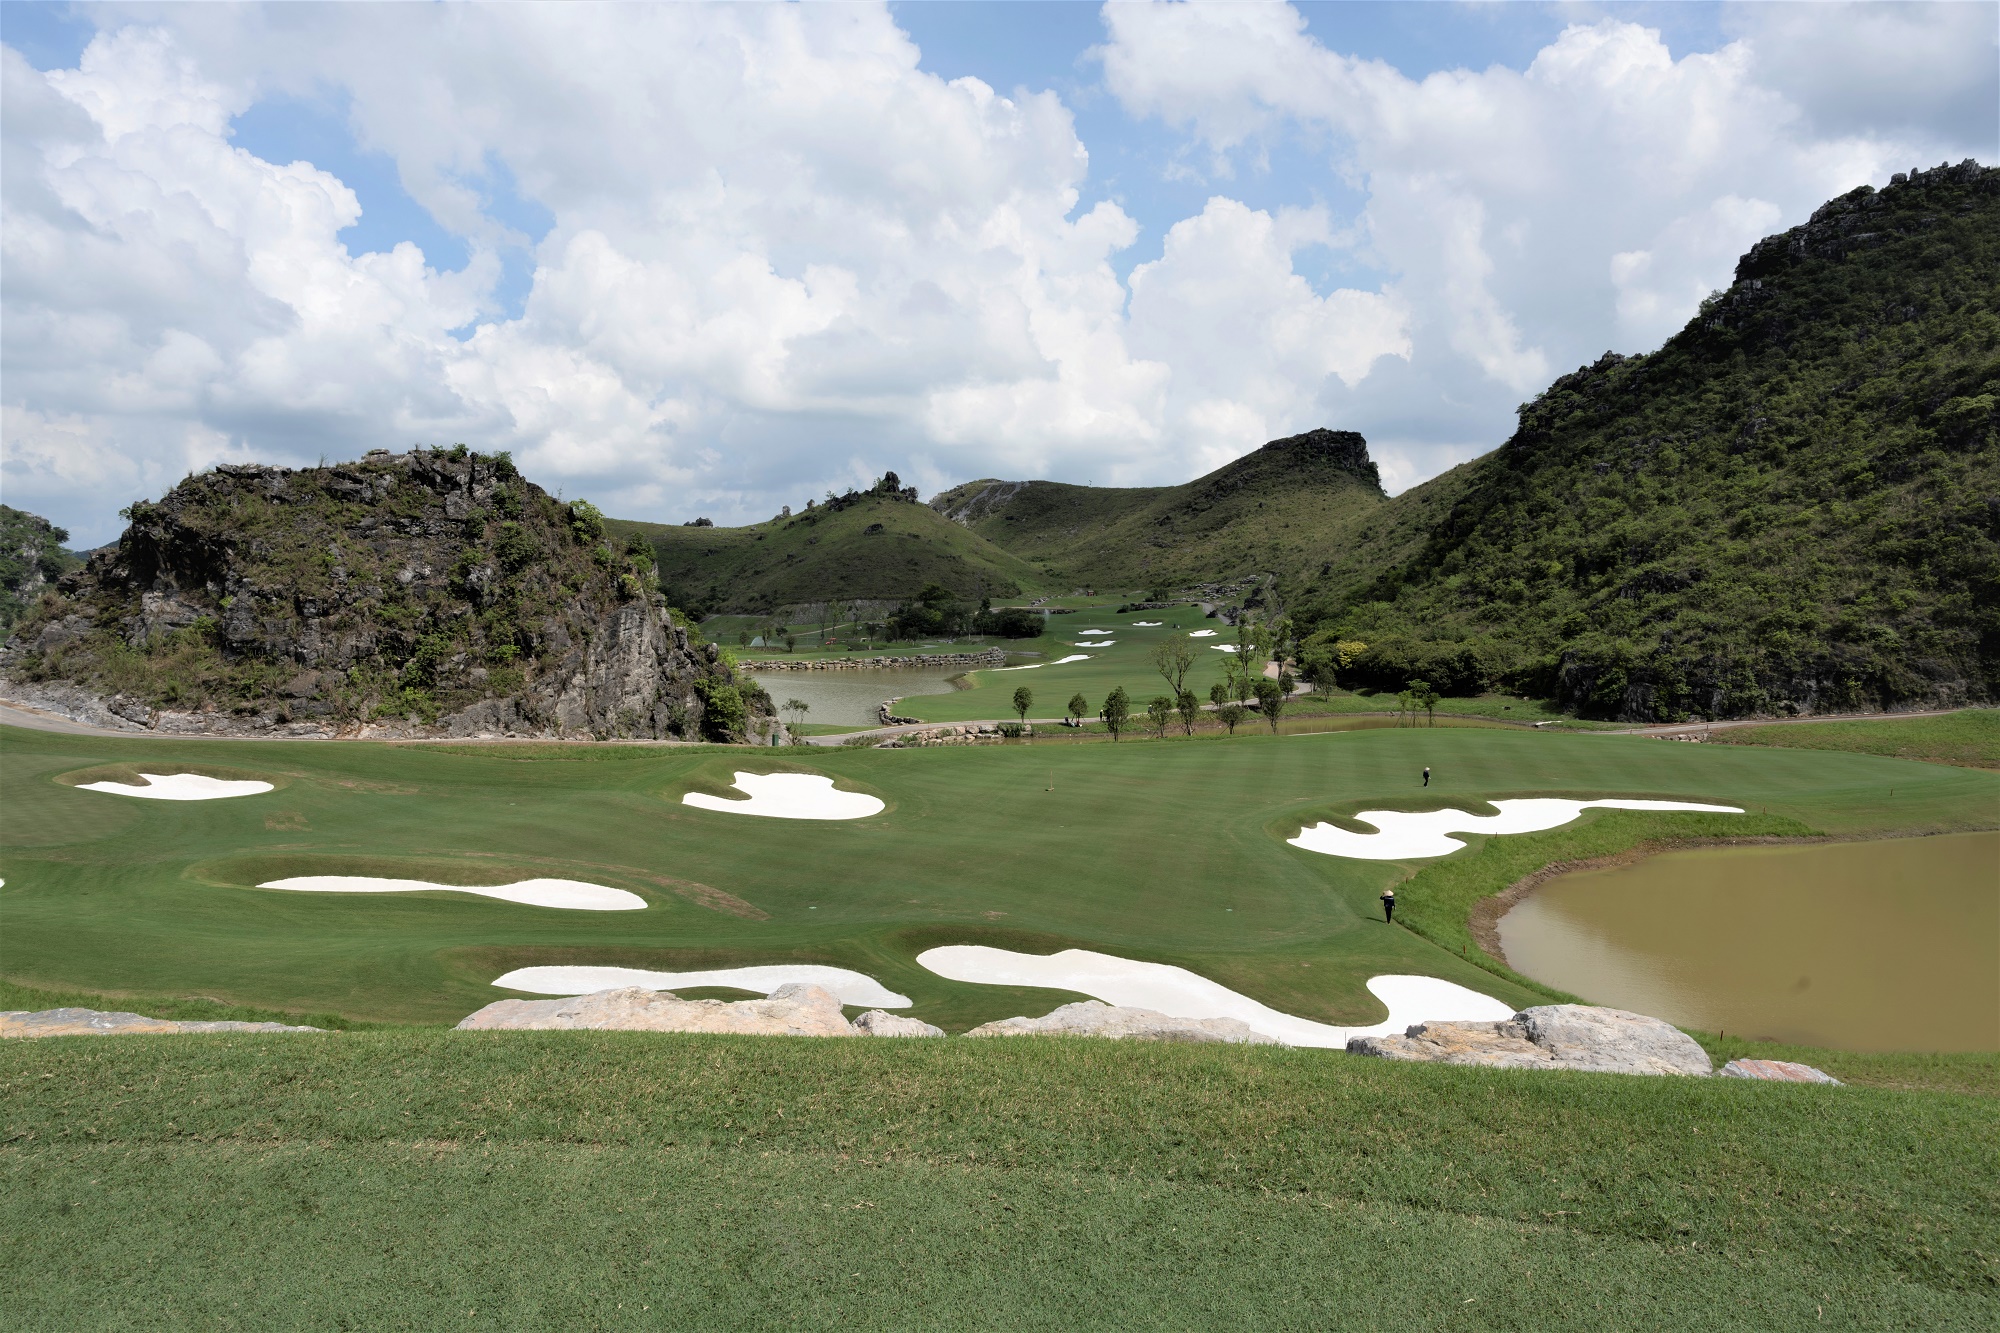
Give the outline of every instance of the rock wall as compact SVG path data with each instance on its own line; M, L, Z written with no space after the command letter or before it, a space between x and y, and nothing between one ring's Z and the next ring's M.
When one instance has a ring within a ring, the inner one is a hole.
M976 666L1003 666L1007 655L1003 649L995 648L978 653L950 654L928 654L858 658L790 659L758 659L740 662L739 667L746 671L815 671L901 667Z

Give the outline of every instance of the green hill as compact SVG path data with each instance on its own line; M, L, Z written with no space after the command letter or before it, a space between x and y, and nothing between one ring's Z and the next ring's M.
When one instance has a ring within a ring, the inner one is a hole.
M1044 565L1058 582L1131 588L1209 583L1267 571L1293 579L1315 570L1354 525L1384 502L1378 475L1361 435L1322 429L1273 442L1194 481L1167 488L1098 488L1043 481L975 481L936 496L930 505L994 545Z
M1969 161L1841 196L1799 227L1759 243L1739 262L1734 283L1656 353L1605 357L1559 380L1520 411L1519 429L1503 447L1385 504L1292 602L1307 624L1373 645L1353 673L1358 683L1393 689L1419 675L1456 693L1505 682L1586 714L1632 720L1984 702L2000 697L2000 457L1994 428L2000 380L2000 172Z
M606 520L607 531L621 540L636 534L652 544L662 585L672 604L699 615L723 612L762 613L823 600L903 600L935 583L964 599L1011 598L1042 591L1047 581L1039 569L925 506L890 472L869 491L849 493L755 525L732 528Z

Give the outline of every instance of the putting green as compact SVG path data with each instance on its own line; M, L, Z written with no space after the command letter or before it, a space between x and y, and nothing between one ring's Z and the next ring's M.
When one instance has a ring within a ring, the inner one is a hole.
M1542 996L1402 927L1381 924L1376 896L1424 864L1511 867L1582 833L1626 845L1648 838L1989 827L2000 804L2000 775L1861 755L1679 745L1635 738L1467 728L1068 746L785 752L713 747L339 744L90 737L0 729L6 976L24 985L143 995L197 994L237 1003L382 1021L452 1022L502 994L488 983L517 966L594 963L676 971L803 961L855 969L914 999L913 1013L952 1029L1016 1013L1043 1013L1075 995L947 982L913 962L935 944L982 943L1043 953L1070 946L1186 967L1288 1014L1352 1026L1383 1017L1364 982L1383 973L1437 976L1519 1004ZM1487 797L1647 797L1743 805L1744 816L1591 810L1566 830L1481 840L1444 863L1354 862L1285 845L1301 825L1367 808L1479 807ZM459 894L292 894L253 886L294 875L369 875L470 885L560 877L628 890L648 900L644 912L566 912ZM839 822L756 819L681 804L689 790L729 796L736 770L818 772L887 803L881 815ZM68 786L78 772L123 768L269 779L278 790L252 798L184 803L118 799ZM1421 926L1426 880L1400 891ZM1463 874L1438 892L1468 892Z

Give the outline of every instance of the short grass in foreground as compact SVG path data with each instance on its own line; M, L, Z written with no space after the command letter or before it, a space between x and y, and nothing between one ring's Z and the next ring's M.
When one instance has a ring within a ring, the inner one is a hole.
M1950 763L1983 768L2000 768L2000 708L1966 709L1941 716L1779 724L1731 728L1713 733L1709 740L1723 744L1835 751Z
M1302 1050L1150 1046L1069 1040L838 1042L592 1033L460 1034L411 1031L269 1038L74 1039L0 1045L0 1277L10 1328L963 1328L1988 1329L2000 1290L2000 1164L1990 1100L1865 1089L1399 1066Z

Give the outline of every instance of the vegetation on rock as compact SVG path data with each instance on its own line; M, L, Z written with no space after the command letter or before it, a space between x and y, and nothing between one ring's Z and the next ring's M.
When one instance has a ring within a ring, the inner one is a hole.
M507 455L485 456L460 447L395 455L379 450L357 463L297 470L230 464L188 479L156 503L134 503L122 538L42 598L0 660L12 688L79 687L126 720L161 725L161 712L199 716L201 730L344 729L380 719L463 734L480 732L740 738L771 709L760 691L736 681L726 660L677 622L656 590L651 553L642 541L611 545L598 512L586 502L563 504L520 476Z
M69 538L68 532L31 513L0 504L0 639L4 639L37 601L44 589L82 562L78 556L64 547Z

